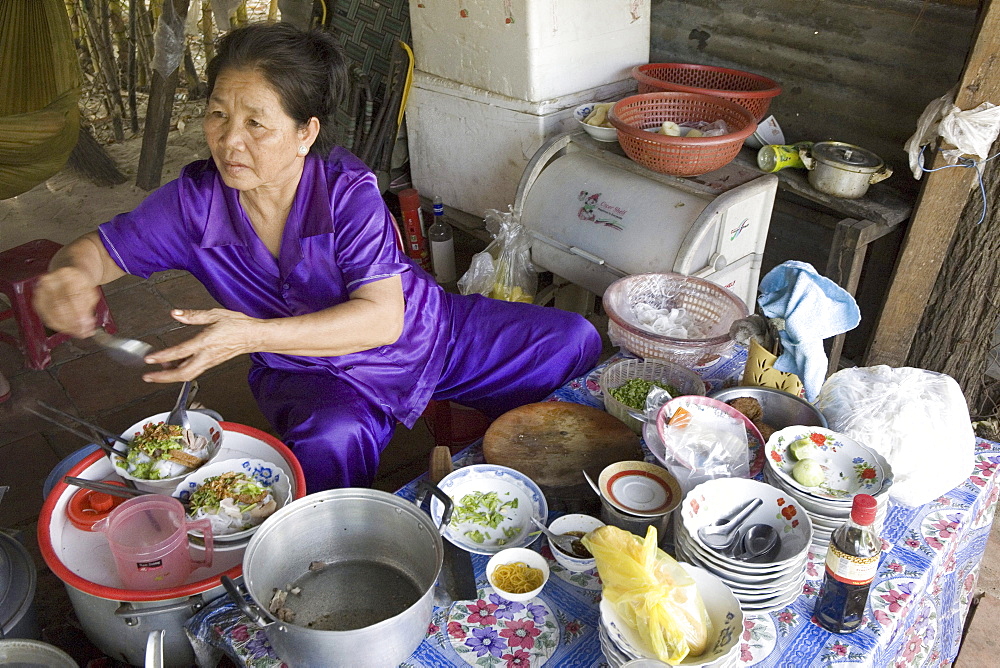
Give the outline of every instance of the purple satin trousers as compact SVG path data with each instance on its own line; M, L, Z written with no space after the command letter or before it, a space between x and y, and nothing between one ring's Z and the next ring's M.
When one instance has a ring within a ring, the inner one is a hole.
M601 350L601 339L595 328L582 316L557 309L472 296L451 298L452 312L448 348L443 369L432 398L452 401L479 410L493 419L518 406L542 400L560 385L596 366ZM264 415L294 453L303 467L308 493L334 488L370 486L377 472L380 455L394 433L397 421L365 390L325 369L290 371L255 365L249 375L250 386Z

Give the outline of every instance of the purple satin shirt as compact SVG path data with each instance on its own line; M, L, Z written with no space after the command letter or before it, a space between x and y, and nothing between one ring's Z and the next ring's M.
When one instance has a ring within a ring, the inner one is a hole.
M99 227L101 238L112 258L125 272L145 278L157 271L180 268L193 274L223 307L265 320L313 313L347 301L350 294L364 284L399 275L406 303L403 331L396 343L360 352L332 357L312 357L265 353L252 354L254 363L285 371L326 369L362 391L408 428L413 426L433 393L445 359L451 329L440 325L451 321L451 300L433 278L410 261L397 245L395 225L381 197L374 175L359 159L338 146L326 160L308 155L282 238L279 257L275 259L257 235L239 202L238 192L224 184L211 159L186 165L178 179L156 190L133 211L119 215Z

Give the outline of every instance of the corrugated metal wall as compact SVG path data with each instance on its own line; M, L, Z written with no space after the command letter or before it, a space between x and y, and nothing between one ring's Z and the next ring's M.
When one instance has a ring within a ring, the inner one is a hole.
M907 173L903 144L914 131L916 120L929 101L946 93L958 80L973 36L978 0L929 1L918 0L652 0L651 62L683 62L725 66L764 74L781 82L784 91L770 106L789 141L833 139L861 145L875 152L896 169L895 185L904 189L916 183Z

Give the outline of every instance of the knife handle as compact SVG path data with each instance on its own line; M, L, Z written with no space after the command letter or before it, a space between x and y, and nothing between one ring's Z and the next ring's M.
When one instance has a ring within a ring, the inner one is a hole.
M435 446L432 450L430 455L429 470L429 479L432 483L436 484L453 470L451 452L448 446Z

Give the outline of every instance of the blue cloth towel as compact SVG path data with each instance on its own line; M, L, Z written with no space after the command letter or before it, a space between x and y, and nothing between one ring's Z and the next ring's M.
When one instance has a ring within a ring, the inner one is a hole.
M855 299L845 290L831 280L818 274L812 265L797 261L788 261L772 269L760 282L758 302L765 317L784 319L784 329L779 328L779 336L784 350L773 366L780 371L794 373L801 378L808 401L815 401L825 379L828 362L823 346L824 339L849 331L860 323L860 312Z

